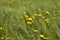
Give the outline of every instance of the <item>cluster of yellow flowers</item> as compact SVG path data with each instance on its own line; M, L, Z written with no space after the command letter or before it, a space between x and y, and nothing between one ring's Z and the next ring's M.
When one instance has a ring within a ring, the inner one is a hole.
M25 15L26 23L26 24L30 25L34 23L32 21L33 19L33 18L28 16L28 14L27 16L25 11L23 11L24 17Z
M38 35L41 36L39 37L45 40L48 40L50 38L48 37L49 38L46 37L42 34ZM36 29L34 30L33 31L33 32L38 33L38 30Z
M50 23L50 18L46 18L45 15L44 17L42 13L35 13L31 16L33 17L29 17L24 10L23 13L26 19L26 23L29 25L33 24L33 19L37 17L37 16L43 18L46 23ZM51 13L48 11L44 12L49 15ZM19 18L24 18L22 16ZM56 19L56 17L52 18L55 19Z
M3 29L3 27L0 27L0 31L4 30ZM3 40L4 38L2 35L1 39Z
M32 22L34 18L38 17L36 16L43 18L46 23L50 23L50 18L46 18L45 15L44 17L42 13L38 14L36 13L31 16L33 17L29 17L28 14L27 16L25 10L23 13L24 14L26 18L26 22L29 26L30 25L34 23ZM40 34L40 36L39 34L40 38L42 38L46 40L50 39L44 36L45 35ZM33 30L34 33L38 33L38 30L36 29ZM48 11L44 12L49 15L51 13ZM19 17L22 18L24 17ZM55 17L54 19L56 19Z
M50 18L46 18L45 15L44 17L42 13L36 13L32 15L32 17L27 16L25 11L22 13L26 16L26 20L30 20L26 22L26 23L30 25L34 22L32 22L33 18L36 18L36 16L43 17L41 18L46 19L44 20L46 23L50 23ZM48 11L44 12L47 14L50 14L50 12ZM20 18L22 18L21 16ZM54 19L56 19L55 17Z
M27 22L25 22L29 25L30 25L34 22L31 21L34 20L30 17L26 18Z

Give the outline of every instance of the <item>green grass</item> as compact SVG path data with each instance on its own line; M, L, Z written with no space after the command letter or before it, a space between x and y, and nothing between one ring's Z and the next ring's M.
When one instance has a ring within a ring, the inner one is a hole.
M49 39L47 40L60 40L60 0L0 0L0 27L3 27L3 30L0 29L0 40L2 40L1 38L3 35L4 39L3 40L46 40L48 39L44 39L40 37L41 34L45 36L47 38ZM26 17L27 14L28 16L32 18L32 17L35 13L38 14L42 14L45 18L39 17L40 16L35 16L35 18L33 18L33 20L31 22L33 21L33 24L29 25L25 22L27 22ZM47 18L51 20L48 21L51 23L46 23L45 20ZM32 30L38 30L38 32L36 33ZM46 14L46 11L49 11L49 14ZM23 15L24 10L26 12L26 15L24 13ZM20 18L21 17L23 18ZM57 19L54 19L55 18Z

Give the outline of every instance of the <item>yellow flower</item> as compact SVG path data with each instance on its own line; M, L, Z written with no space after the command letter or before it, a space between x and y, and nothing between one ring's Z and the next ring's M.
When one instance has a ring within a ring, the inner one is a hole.
M30 18L25 19L27 20L32 20L31 16Z
M32 30L37 33L39 31L37 30Z
M0 27L0 30L4 29L2 28L4 27Z
M51 19L47 18L45 20L46 23L50 23L49 20Z
M40 37L42 38L46 37L45 36L41 34Z
M50 14L49 11L46 11L46 14Z
M3 37L1 37L2 40L5 38Z
M30 25L33 23L31 22L27 21L29 22L25 22Z

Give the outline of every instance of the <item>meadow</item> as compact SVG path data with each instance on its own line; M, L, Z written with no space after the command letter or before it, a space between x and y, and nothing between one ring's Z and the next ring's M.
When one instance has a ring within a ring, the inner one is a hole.
M0 40L60 40L60 0L0 0Z

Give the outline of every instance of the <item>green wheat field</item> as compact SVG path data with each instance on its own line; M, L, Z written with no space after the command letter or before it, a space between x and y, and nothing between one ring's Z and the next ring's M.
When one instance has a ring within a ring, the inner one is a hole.
M0 0L0 40L60 40L60 0Z

